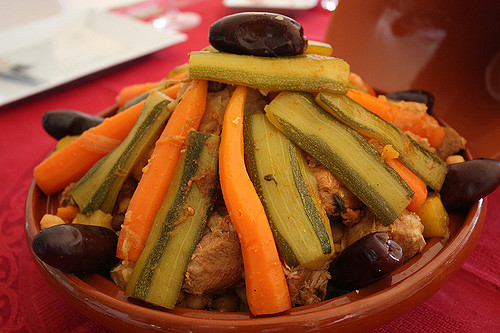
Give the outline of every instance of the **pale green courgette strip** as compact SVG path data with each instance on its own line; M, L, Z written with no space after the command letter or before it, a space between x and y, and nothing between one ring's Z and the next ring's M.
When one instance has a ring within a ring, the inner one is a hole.
M350 66L342 59L311 54L305 54L296 56L272 58L233 54L218 52L201 51L190 53L189 64L189 77L204 79L239 85L243 85L255 88L278 91L282 90L301 91L323 91L346 92L349 80Z
M245 159L248 173L262 202L281 255L289 266L294 267L300 266L315 269L321 268L331 257L334 251L331 230L329 220L323 207L320 202L316 181L300 149L273 126L263 114L253 114L246 117L244 121Z
M311 94L290 92L281 92L266 108L266 115L271 122L294 143L313 156L332 172L336 176L386 225L391 224L401 214L411 201L413 192L397 173L385 163L378 152L359 134L322 109L315 101Z
M184 278L187 266L195 249L203 234L207 220L207 215L211 210L215 197L215 192L218 185L218 148L220 141L220 137L204 133L192 131L189 136L187 146L182 153L169 189L154 220L143 250L135 266L130 280L127 285L125 294L170 309L174 308L177 301Z
M118 194L122 187L123 183L129 176L133 168L137 162L152 144L156 141L170 116L171 112L167 106L171 100L169 97L158 91L154 91L148 97L138 119L123 142L112 151L96 163L84 176L76 185L71 194L73 198L80 208L82 214L87 214L99 210L107 213L111 213L115 204Z
M436 191L439 191L445 179L447 171L446 164L435 154L421 146L414 140L402 131L392 124L384 120L377 115L369 111L348 97L347 95L322 92L316 96L316 100L324 109L347 125L354 129L364 136L376 139L382 143L392 145L395 150L399 152L399 158L429 186Z

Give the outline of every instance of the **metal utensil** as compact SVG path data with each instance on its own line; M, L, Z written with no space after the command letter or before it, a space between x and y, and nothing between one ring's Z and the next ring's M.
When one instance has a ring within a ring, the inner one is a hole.
M0 78L4 78L18 81L27 84L36 85L42 82L38 79L37 79L32 76L27 72L32 65L14 63L4 58L0 57Z

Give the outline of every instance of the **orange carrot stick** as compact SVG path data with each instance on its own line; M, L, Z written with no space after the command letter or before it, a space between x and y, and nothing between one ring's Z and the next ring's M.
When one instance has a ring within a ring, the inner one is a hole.
M354 89L348 89L347 96L361 105L372 112L376 114L383 119L387 121L393 122L398 108L394 105L385 102L376 97L362 91Z
M62 190L69 184L78 180L99 160L121 143L126 137L141 113L145 101L143 101L111 117L107 118L100 124L86 131L81 135L62 149L52 154L38 165L34 168L34 177L37 184L44 193L48 195L54 194Z
M154 218L165 195L170 185L181 151L184 147L189 132L198 128L206 108L207 88L207 80L193 80L180 101L170 118L156 145L148 164L145 168L141 179L128 207L119 237L117 249L117 257L126 260L136 262L142 251Z
M177 83L167 88L163 91L167 96L175 100L177 97L177 95L181 87L181 83Z
M376 94L373 88L364 81L360 76L356 74L351 72L349 76L349 81L355 85L359 87L369 94L375 96L376 96Z
M428 139L430 145L435 148L439 147L444 137L445 133L443 128L434 117L426 113L423 116L419 117L414 116L411 111L406 110L398 105L381 99L359 90L352 89L348 89L347 95L352 99L372 112L378 115L385 120L392 122L397 126L404 131L409 131L421 137Z
M170 78L167 79L169 80L182 80L186 78L187 76L187 68L186 70L179 73L175 75Z
M116 104L120 107L124 106L128 101L152 89L158 85L158 82L146 82L148 83L133 84L122 88L116 97Z
M273 236L264 210L246 170L244 161L243 142L243 127L244 107L247 91L246 87L238 86L234 92L227 107L223 122L219 159L220 180L223 196L232 222L239 236L244 264L247 300L251 312L255 315L273 314L288 310L291 306L289 292Z
M395 158L386 160L386 161L403 179L414 192L414 195L411 202L407 207L407 210L414 212L418 211L418 210L426 200L428 192L425 182L421 179L411 170L398 158Z
M66 206L62 207L58 207L57 209L56 216L60 217L62 219L67 223L71 223L79 212L80 212L80 210L78 206Z
M116 97L116 103L119 107L123 107L126 103L134 98L159 86L161 82L148 82L144 83L134 84L127 86L123 87ZM172 81L169 85L177 85L173 82L182 80L186 78L187 74L187 70L172 76L171 78L168 78L168 81ZM175 97L168 96L175 99Z

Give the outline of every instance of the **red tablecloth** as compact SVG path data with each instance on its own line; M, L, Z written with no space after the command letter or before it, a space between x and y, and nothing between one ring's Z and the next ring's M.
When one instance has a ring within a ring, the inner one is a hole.
M107 332L107 329L76 312L45 282L32 261L26 242L24 231L24 203L34 166L43 159L56 142L43 132L40 121L43 113L50 109L64 108L75 109L94 114L112 104L119 89L128 84L157 80L175 66L188 61L187 51L199 49L207 45L207 33L209 24L219 18L234 12L224 7L219 0L210 0L189 5L182 9L196 11L204 16L201 25L188 32L189 41L155 53L143 59L65 86L0 110L0 185L4 186L0 192L0 331L32 332ZM444 287L424 303L405 315L380 328L375 332L500 332L500 245L500 188L487 198L488 212L483 232L474 251L462 268ZM309 38L319 40L323 39L330 14L318 7L311 10L295 13L294 17L302 23Z

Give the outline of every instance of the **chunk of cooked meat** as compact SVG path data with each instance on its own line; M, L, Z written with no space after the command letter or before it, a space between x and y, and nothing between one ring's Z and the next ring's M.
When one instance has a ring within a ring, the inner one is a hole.
M390 238L398 243L401 247L403 251L405 261L411 258L422 250L426 244L423 234L422 235L424 227L417 214L405 210L398 219L388 226L383 225L375 216L374 214L368 211L355 226L345 228L344 239L345 247L353 243L366 235L376 232L387 232Z
M58 202L60 207L72 206L76 206L76 203L71 195L72 190L73 190L76 185L76 182L72 182L74 183L71 183L67 186L64 189L59 195Z
M328 281L330 280L331 276L328 270L329 262L321 269L315 270L301 267L299 268L291 268L285 263L282 264L289 290L292 306L299 305L306 305L319 302L325 299Z
M116 284L122 288L125 289L131 277L134 268L134 264L128 261L123 260L116 266L110 271L110 275L115 284Z
M214 293L221 293L235 285L243 279L243 260L240 245L237 234L232 224L228 215L222 215L214 212L207 223L208 231L198 244L187 267L184 283L182 289L187 292L194 295L198 295Z
M128 206L138 184L138 182L134 177L130 177L125 180L121 189L118 194L115 204L114 210L114 214L123 214L127 211Z
M360 200L335 176L325 167L319 162L312 157L308 157L310 167L312 172L316 179L319 195L322 203L328 216L340 216L342 219L344 224L351 225L357 223L362 215L362 210L364 206Z
M330 224L332 232L332 236L334 244L334 248L335 252L334 256L341 252L344 248L343 247L343 240L346 226L341 222L339 221L331 221Z
M199 131L219 135L221 133L224 114L231 96L234 86L228 86L224 89L216 92L209 92L207 96L207 104L203 119L200 124ZM263 113L266 102L265 98L257 89L248 89L247 97L245 103L245 115L256 113Z
M436 153L436 149L430 145L430 144L427 138L425 138L421 137L414 133L410 131L405 131L405 133L409 136L421 146L426 149L434 153Z
M222 129L222 125L224 114L231 96L231 90L229 86L224 89L220 91L216 92L209 92L207 96L207 103L205 112L199 127L199 131L213 134L220 135Z
M189 308L198 310L202 310L208 308L212 306L213 300L211 296L209 295L194 295L181 292L184 296L179 298L178 303L183 303L181 304L177 304Z
M247 115L257 113L264 113L264 107L266 106L267 102L265 96L262 95L259 90L255 89L248 89L247 96L247 97L245 101L244 114Z
M421 121L426 116L428 108L426 104L417 102L400 100L400 101L389 100L383 95L379 95L378 98L382 100L387 101L392 104L399 106L401 108L402 116L396 118L393 122L398 128L407 128L412 123Z
M438 156L444 160L449 156L457 153L466 148L467 141L457 131L450 127L444 127L445 135L441 144L438 148L436 152Z
M140 181L142 177L144 166L145 168L148 163L150 158L154 150L156 142L154 140L146 150L139 158L135 165L133 167L131 171L131 176L138 181Z

